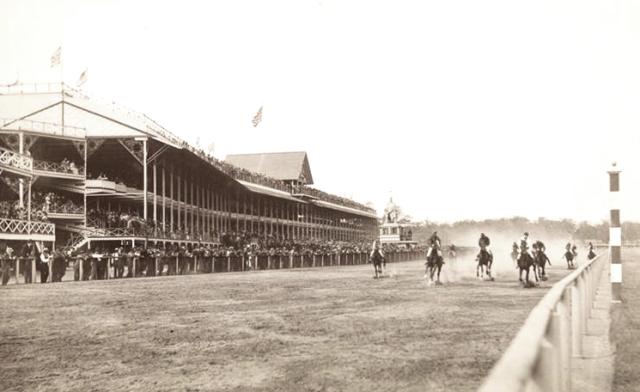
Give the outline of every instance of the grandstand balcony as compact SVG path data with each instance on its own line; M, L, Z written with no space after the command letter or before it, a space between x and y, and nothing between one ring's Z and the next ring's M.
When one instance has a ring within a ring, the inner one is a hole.
M55 224L46 222L20 220L16 219L0 218L0 238L7 240L27 240L29 239L41 241L55 241Z
M33 174L39 176L57 178L63 179L82 180L84 179L84 167L79 167L71 168L60 163L38 160L33 160Z
M0 171L7 171L21 176L30 177L32 176L33 166L33 159L29 156L8 150L9 149L0 148Z

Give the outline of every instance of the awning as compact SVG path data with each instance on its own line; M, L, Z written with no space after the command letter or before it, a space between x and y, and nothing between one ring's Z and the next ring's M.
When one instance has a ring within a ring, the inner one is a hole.
M311 202L316 205L320 207L329 208L339 211L358 215L376 219L379 217L372 213L355 209L350 207L343 206L328 202L320 200L312 200Z
M304 201L293 197L290 193L272 188L248 182L241 180L235 180L247 189L252 192L258 193L287 200L296 202L301 203L305 203Z

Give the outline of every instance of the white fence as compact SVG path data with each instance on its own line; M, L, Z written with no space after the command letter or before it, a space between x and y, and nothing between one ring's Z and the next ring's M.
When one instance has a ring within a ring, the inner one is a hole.
M607 256L599 255L554 285L531 312L523 326L502 357L494 367L478 392L561 391L571 391L571 365L572 357L580 357L583 353L583 338L586 332L586 325L592 308L597 286L607 260Z

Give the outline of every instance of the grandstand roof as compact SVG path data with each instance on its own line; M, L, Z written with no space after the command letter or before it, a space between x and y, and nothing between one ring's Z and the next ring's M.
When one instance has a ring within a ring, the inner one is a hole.
M313 180L308 160L307 153L303 151L297 152L261 153L251 154L237 154L227 155L225 161L235 166L273 178L286 181L300 181L305 184L313 184Z

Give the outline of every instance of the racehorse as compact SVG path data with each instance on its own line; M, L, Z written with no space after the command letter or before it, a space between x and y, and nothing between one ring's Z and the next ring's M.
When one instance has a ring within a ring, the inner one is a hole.
M571 270L576 268L576 266L574 260L575 259L573 251L567 250L564 255L564 257L567 262L567 268Z
M545 270L545 266L547 263L551 266L550 260L549 259L544 252L540 250L536 250L534 253L534 270L540 278L540 280L545 281L547 280L547 278Z
M435 285L441 285L440 277L441 269L444 262L443 257L435 246L430 254L427 258L425 276L429 275L429 284L432 284L434 281L434 275L436 275Z
M375 248L377 249L374 249L370 257L370 261L373 265L374 266L375 274L374 278L376 279L382 277L383 267L387 268L386 267L386 261L384 257L381 253L379 249Z
M534 285L529 279L529 273L530 269L534 264L534 259L527 251L522 251L517 261L518 266L519 270L519 281L523 283L524 287L533 287ZM533 269L536 282L538 281L537 272L535 268ZM526 271L526 276L523 282L522 275L522 271Z
M491 274L491 268L493 261L493 255L485 249L482 249L476 258L477 263L477 278L484 279L485 271L489 279L493 281L494 279Z

